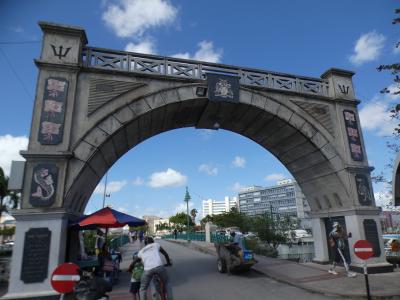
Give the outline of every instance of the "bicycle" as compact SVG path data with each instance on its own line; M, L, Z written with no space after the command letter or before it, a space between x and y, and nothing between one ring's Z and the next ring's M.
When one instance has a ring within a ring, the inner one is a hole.
M153 300L168 300L167 292L167 288L165 283L161 277L158 273L154 273L149 286L151 298ZM171 264L165 264L166 267L173 265Z

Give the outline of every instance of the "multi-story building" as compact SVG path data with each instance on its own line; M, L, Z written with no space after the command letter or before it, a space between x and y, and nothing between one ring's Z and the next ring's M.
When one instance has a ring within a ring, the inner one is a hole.
M154 234L155 232L154 227L155 229L155 224L154 226L155 221L163 219L157 216L148 215L144 215L142 218L147 222L148 228L148 233L150 234Z
M229 212L233 207L237 208L237 197L231 197L225 196L224 201L219 201L211 199L205 200L204 199L202 204L203 206L202 216L203 218L208 215L212 216L215 215L221 214L225 212Z
M311 228L311 223L309 215L310 211L310 208L300 188L296 182L290 179L285 179L287 180L278 181L276 185L268 187L253 186L243 189L239 192L238 199L239 211L252 216L267 213L271 213L275 216L289 216L296 217L300 220L302 228Z

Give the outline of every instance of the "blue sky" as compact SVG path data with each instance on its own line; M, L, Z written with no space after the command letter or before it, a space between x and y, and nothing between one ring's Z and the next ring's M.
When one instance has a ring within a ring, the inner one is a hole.
M0 94L1 104L0 133L0 166L8 172L11 159L19 159L18 151L27 147L37 74L33 59L39 57L42 33L36 22L40 20L80 26L85 29L91 46L182 57L317 77L332 66L355 71L354 82L357 98L362 100L359 108L369 161L378 172L385 171L384 166L391 158L384 144L393 127L385 110L399 99L380 95L379 90L393 83L390 74L376 72L378 64L398 62L400 51L395 51L394 46L400 28L391 24L396 6L396 1L317 1L166 1L160 0L104 1L12 1L2 0L0 4ZM110 169L108 177L110 196L106 201L114 207L136 215L151 214L166 216L182 209L185 186L189 186L193 206L200 210L203 198L223 199L224 195L235 196L239 187L250 185L272 186L279 178L292 177L284 166L267 151L255 143L239 135L222 130L210 131L189 128L167 132L147 140L127 153ZM100 209L102 201L102 190L100 185L88 204L87 211ZM374 192L387 198L383 186L377 185Z

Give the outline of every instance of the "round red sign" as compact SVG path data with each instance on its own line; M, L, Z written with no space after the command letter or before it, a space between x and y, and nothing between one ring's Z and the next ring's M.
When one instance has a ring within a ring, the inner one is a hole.
M373 246L369 241L365 240L358 240L354 245L354 249L355 255L359 258L363 260L366 260L370 258L374 255Z
M72 292L75 285L80 279L79 273L78 272L79 268L76 264L70 263L64 263L57 267L53 272L51 278L51 284L54 290L58 292L63 294L67 293Z

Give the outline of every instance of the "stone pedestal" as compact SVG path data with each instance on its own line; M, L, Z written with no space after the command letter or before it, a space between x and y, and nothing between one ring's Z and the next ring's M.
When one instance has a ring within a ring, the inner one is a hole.
M371 274L376 273L389 272L393 272L393 266L386 261L380 221L380 215L350 215L345 217L348 232L351 232L352 237L348 239L351 256L351 269L358 272L363 272L364 260L359 259L354 253L354 244L359 240L369 240L373 245L375 244L374 250L375 256L367 260L368 266L368 272ZM375 237L374 236L374 223L376 228Z
M205 241L209 243L211 242L211 222L207 222L205 225Z
M347 233L352 235L348 239L349 250L351 262L351 269L358 272L363 272L364 261L358 258L354 253L354 244L359 240L369 240L374 246L375 256L368 260L368 272L371 273L393 272L393 266L386 261L382 236L382 232L380 222L380 216L376 214L367 214L366 212L358 211L347 211L344 217ZM316 217L312 219L314 243L315 256L313 261L319 263L326 264L331 263L329 257L328 240L327 234L333 229L329 228L326 228L325 221L326 218L318 218ZM335 215L329 217L339 217Z
M3 299L24 299L22 298L37 299L47 296L53 296L57 294L50 285L50 278L53 271L58 265L65 262L65 254L67 235L68 222L67 215L63 212L52 212L44 213L37 211L19 211L13 214L18 223L15 236L15 245L12 256L12 267L10 271L10 280L8 292ZM33 231L31 229L48 232L48 236L43 239L43 245L32 245L32 240L29 240L29 234ZM48 250L48 258L36 257L41 262L40 267L43 269L37 268L33 268L37 251L46 251L46 246ZM33 259L27 261L27 256Z
M313 218L312 221L312 229L314 242L314 246L315 256L313 260L314 262L323 264L328 263L329 263L329 256L327 244L327 240L324 220L320 218Z

